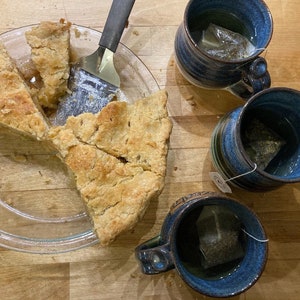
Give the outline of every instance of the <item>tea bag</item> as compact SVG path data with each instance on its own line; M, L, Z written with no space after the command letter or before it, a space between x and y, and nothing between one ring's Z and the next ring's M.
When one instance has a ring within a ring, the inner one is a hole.
M245 136L243 138L243 142L245 150L249 156L252 161L257 164L257 166L263 170L265 170L269 164L279 152L286 143L280 136L257 119L253 119L250 123L245 132Z
M206 51L209 55L226 60L236 60L246 58L250 56L255 52L256 48L247 38L240 34L229 30L214 24L210 24L207 29L203 31L202 38L199 43L199 47Z
M214 267L239 259L244 256L244 251L241 243L239 237L241 233L241 223L237 217L229 210L222 206L218 205L210 205L204 207L197 221L197 228L199 239L199 249L202 254L201 264L204 269L208 269Z

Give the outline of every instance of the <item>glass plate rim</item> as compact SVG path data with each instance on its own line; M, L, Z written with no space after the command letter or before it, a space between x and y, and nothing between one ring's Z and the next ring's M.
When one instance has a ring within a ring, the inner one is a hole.
M0 229L0 247L20 252L23 252L35 254L54 254L68 252L97 244L99 240L95 233L92 229L79 233L73 235L56 238L32 238L10 233ZM16 34L23 34L26 30L38 25L37 23L34 23L10 29L0 34L0 42L9 41L9 39L5 40L5 37L15 33ZM130 56L134 57L147 72L153 81L156 89L160 89L157 81L150 70L138 56L129 48L124 43L120 42L121 47L128 52ZM46 219L35 217L25 213L19 214L19 216L37 221L42 221L44 223L58 223L67 221L63 218L59 219ZM101 31L90 27L72 23L71 25L71 29L76 28L87 31L93 34L98 34L100 39ZM15 209L10 206L4 204L0 197L0 206L12 212ZM69 223L73 219L84 217L85 213L81 215L77 215L67 218Z

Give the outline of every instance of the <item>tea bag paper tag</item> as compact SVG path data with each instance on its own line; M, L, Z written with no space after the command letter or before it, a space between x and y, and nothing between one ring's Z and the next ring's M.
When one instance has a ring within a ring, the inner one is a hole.
M232 191L230 187L226 182L222 176L217 172L210 172L209 175L211 179L219 189L221 191L224 193L232 193Z

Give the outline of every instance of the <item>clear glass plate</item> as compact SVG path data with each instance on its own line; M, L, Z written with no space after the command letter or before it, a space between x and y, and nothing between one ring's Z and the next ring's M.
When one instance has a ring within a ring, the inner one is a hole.
M69 175L66 168L55 155L49 145L19 135L6 129L0 128L0 246L14 250L32 253L42 253L49 254L70 251L98 243L98 239L93 230L91 223L72 179ZM123 44L119 44L115 57L115 65L121 79L121 100L131 102L137 99L151 94L159 89L158 84L150 72L140 59ZM21 69L26 67L30 58L30 49L26 42L24 34L33 26L25 26L0 35L0 40L6 47L10 55ZM71 31L71 50L78 57L90 54L96 50L101 36L101 32L72 24Z

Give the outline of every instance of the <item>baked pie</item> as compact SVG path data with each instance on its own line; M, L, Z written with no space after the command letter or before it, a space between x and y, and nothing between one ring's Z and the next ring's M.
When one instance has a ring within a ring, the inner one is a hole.
M97 114L86 113L75 117L69 117L65 125L51 128L49 132L49 137L54 143L62 158L74 175L78 189L90 215L101 244L106 245L113 241L115 237L125 230L132 228L144 213L151 199L158 196L163 188L166 168L167 143L172 127L166 110L167 96L166 91L160 91L153 95L137 101L130 105L124 102L116 101L111 102Z
M31 96L30 90L24 81L15 64L8 54L4 46L0 44L0 124L27 135L30 135L39 140L44 139L48 130L48 124L38 103L35 104Z
M85 204L97 235L102 246L109 245L119 234L132 228L143 215L151 199L157 197L163 189L166 169L166 158L168 150L168 141L172 127L167 110L167 93L163 90L142 99L138 99L132 104L120 101L112 101L97 114L85 113L75 117L69 117L65 125L61 126L50 127L42 109L55 108L61 95L67 92L67 82L69 71L69 32L70 24L61 22L57 23L43 22L25 35L32 50L32 60L42 82L40 90L30 89L4 48L0 47L0 123L15 130L52 143L62 161L66 164L75 180L77 188ZM58 53L54 55L53 49Z
M66 94L68 89L67 85L67 81L69 77L70 69L70 28L71 24L61 19L59 23L53 22L41 22L39 26L34 27L29 31L25 33L27 42L31 48L31 59L41 79L42 85L36 92L36 96L39 103L43 108L49 108L54 109L56 108L60 97Z

